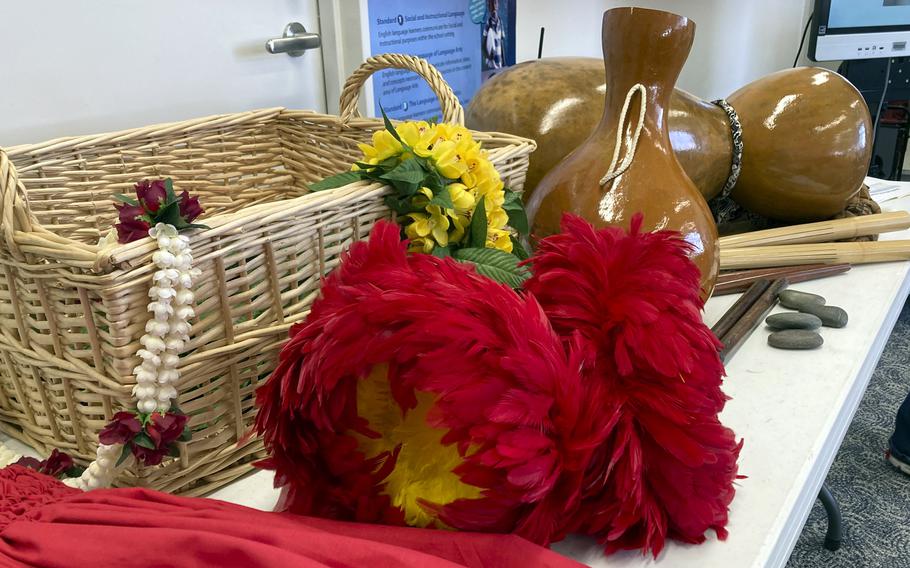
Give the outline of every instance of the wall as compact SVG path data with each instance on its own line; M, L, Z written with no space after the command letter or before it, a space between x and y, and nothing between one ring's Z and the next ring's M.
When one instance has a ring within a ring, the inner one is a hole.
M600 35L601 15L607 9L620 6L636 6L670 11L689 17L696 22L696 35L692 50L678 82L678 87L704 98L718 98L726 96L741 86L771 72L791 66L798 47L802 30L814 4L811 0L563 0L518 0L517 33L517 57L519 61L536 58L540 26L545 26L544 56L577 55L601 57ZM802 55L800 62L805 65L812 64Z
M106 131L218 113L272 106L326 109L321 56L327 56L332 108L344 77L361 61L338 61L337 54L346 52L336 36L362 26L351 18L359 13L360 0L321 0L326 53L312 52L298 59L264 53L264 40L278 36L286 23L296 19L312 30L318 27L316 0L184 0L96 0L90 4L63 0L10 3L0 21L0 48L5 55L3 87L0 91L0 147L61 136ZM600 56L601 13L612 6L631 5L669 10L692 17L698 25L694 47L677 85L707 99L724 96L753 79L791 65L812 0L518 0L517 60L536 58L540 26L546 26L544 56L571 55ZM360 40L362 32L348 34L350 42Z
M321 54L316 50L298 58L268 54L263 47L268 39L280 36L285 25L296 19L312 30L319 25L315 0L154 0L95 0L86 3L67 0L5 2L0 20L0 50L3 54L3 77L0 90L0 147L63 136L101 132L214 114L277 106L325 109Z
M601 38L601 16L611 2L607 0L516 0L517 5L516 32L516 58L518 62L537 58L540 27L546 27L543 52L544 57L570 56L583 56L602 57Z

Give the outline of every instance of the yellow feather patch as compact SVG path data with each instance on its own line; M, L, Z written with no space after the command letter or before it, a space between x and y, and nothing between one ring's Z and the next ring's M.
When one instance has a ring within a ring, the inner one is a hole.
M475 499L481 497L481 489L463 482L452 470L464 461L455 444L446 446L440 442L446 430L431 427L425 420L437 397L433 393L416 392L418 406L402 416L402 410L391 395L387 364L374 367L369 375L358 382L357 393L358 414L369 422L369 428L381 434L380 438L370 438L354 433L360 448L369 459L385 452L391 452L398 446L402 446L394 470L387 476L384 494L390 495L393 505L404 510L407 525L416 527L445 526L419 504L418 499L440 505L446 505L460 499Z

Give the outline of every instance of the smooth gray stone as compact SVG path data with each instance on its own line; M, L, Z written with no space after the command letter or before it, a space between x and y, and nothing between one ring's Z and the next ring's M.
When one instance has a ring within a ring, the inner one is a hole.
M817 316L812 314L795 312L797 313L780 313L771 315L766 318L765 323L770 327L777 330L796 329L816 330L822 326L822 320Z
M807 313L812 314L820 318L823 325L827 327L840 328L845 327L848 322L848 315L846 311L839 307L833 306L812 306L806 309L800 311Z
M822 345L824 341L821 335L814 331L801 329L789 329L771 333L768 337L768 344L773 347L781 349L798 350L813 349Z
M790 289L785 289L779 293L778 297L780 301L781 305L788 308L801 311L807 311L807 308L821 306L825 305L826 301L824 297L817 295Z

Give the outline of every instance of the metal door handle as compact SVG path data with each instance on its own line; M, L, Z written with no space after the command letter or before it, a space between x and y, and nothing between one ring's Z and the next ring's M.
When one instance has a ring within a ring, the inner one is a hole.
M292 57L299 57L307 50L316 48L321 46L321 40L319 35L315 33L308 33L302 24L296 22L292 22L286 26L282 38L269 39L266 43L266 50L271 54L286 53Z

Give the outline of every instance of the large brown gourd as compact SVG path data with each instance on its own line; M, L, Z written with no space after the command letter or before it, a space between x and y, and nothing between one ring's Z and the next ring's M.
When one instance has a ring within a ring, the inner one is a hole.
M733 193L736 200L757 214L788 221L819 220L840 212L861 185L871 157L871 118L860 93L839 74L824 69L801 67L768 75L739 89L727 99L736 110L742 123L745 147L741 175ZM544 58L519 64L497 75L481 87L467 109L466 122L472 128L512 133L537 140L539 149L532 155L526 186L526 197L548 171L590 135L602 115L605 87L603 59L581 57ZM721 108L678 89L671 95L669 122L671 144L680 163L705 198L710 200L721 191L729 175L733 148L729 119Z
M694 37L695 24L686 18L666 12L637 8L617 8L605 12L603 20L603 44L607 83L606 104L600 124L588 139L542 179L528 199L527 206L533 233L540 237L558 232L562 213L571 212L598 226L628 226L635 213L644 213L644 225L647 230L668 229L679 231L692 246L691 257L702 272L702 296L709 297L718 269L716 226L704 199L679 164L672 150L666 118L673 86L686 59ZM617 131L623 134L617 155ZM608 180L603 177L611 171L615 177Z

